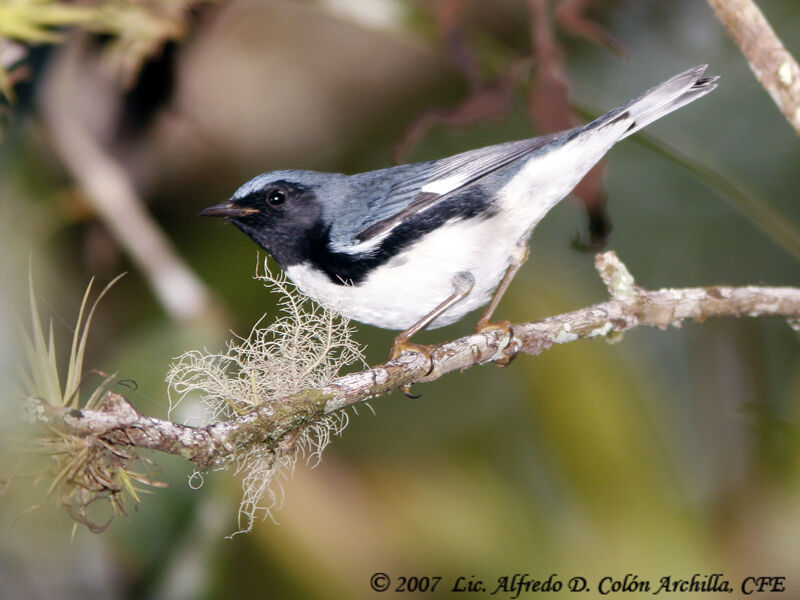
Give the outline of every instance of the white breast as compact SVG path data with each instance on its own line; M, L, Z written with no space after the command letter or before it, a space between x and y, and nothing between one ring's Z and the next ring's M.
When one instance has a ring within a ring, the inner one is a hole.
M435 328L449 324L487 303L508 265L509 258L519 237L518 228L498 215L487 220L475 219L447 224L428 234L383 265L379 267L358 285L338 285L330 281L326 275L314 270L307 264L294 265L287 268L286 273L302 291L319 302L354 320L389 329L401 330L410 327L453 293L453 278L458 272L469 271L475 279L475 285L469 295L434 321L430 327Z

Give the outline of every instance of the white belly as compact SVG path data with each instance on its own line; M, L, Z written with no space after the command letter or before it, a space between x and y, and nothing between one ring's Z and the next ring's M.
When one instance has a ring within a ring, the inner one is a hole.
M438 317L429 327L436 328L455 322L463 316L487 303L509 264L509 259L522 233L518 225L496 216L488 220L477 219L447 224L425 236L376 270L358 285L340 285L332 283L325 274L313 271L307 264L289 266L286 273L299 289L320 303L354 320L389 329L402 330L409 327L431 312L436 306L453 294L453 278L458 272L469 271L475 279L475 284L468 296Z

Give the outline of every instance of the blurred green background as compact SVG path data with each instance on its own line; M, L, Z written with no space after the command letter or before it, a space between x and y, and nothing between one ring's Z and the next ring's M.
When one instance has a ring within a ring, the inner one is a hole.
M690 577L695 573L724 573L736 588L745 575L786 575L790 597L800 597L800 347L796 336L782 319L724 319L662 331L638 328L614 346L600 340L567 344L535 358L521 356L507 369L485 366L417 387L420 400L392 394L361 408L315 469L301 462L284 485L284 505L250 534L233 537L241 482L229 472L207 474L201 490L188 488L189 465L169 457L155 457L170 488L145 497L139 508L98 536L80 528L70 542L71 520L19 473L0 497L0 598L370 598L370 574L442 576L441 597L459 574L492 583L500 575L615 577ZM256 246L230 226L194 217L198 210L222 200L258 172L285 167L354 172L390 165L393 149L413 120L428 110L456 105L469 94L464 75L449 62L434 17L436 2L392 0L233 0L197 8L187 38L165 52L172 76L146 66L137 93L125 95L101 67L102 41L71 34L64 45L35 49L0 147L0 371L4 391L2 433L15 434L20 400L14 392L15 320L24 317L29 256L40 302L66 342L86 282L130 271L100 306L86 364L136 381L137 390L124 393L143 413L164 418L167 406L164 376L172 357L194 347L221 348L229 332L245 334L260 316L275 314L275 299L253 278ZM646 133L749 188L755 201L781 213L796 233L800 225L800 143L704 1L595 2L591 14L627 51L624 59L580 37L555 29L573 102L597 115L694 64L708 63L721 80L717 91L648 128ZM644 287L732 284L800 285L799 260L688 169L631 139L611 151L603 177L613 229L609 243ZM129 174L159 225L213 295L216 308L186 320L170 317L135 264L81 195L43 113L54 105L94 134ZM575 236L586 237L586 216L572 197L553 210L531 238L531 256L497 313L513 321L536 319L604 301L606 293L594 271L592 254L574 249ZM462 33L487 73L497 74L530 47L530 14L523 0L474 0L463 15ZM408 157L420 160L539 133L528 119L525 81L516 87L508 115L459 127L434 125ZM800 55L800 3L764 0L758 3L792 54ZM357 334L372 364L385 359L393 333L359 325ZM473 317L421 336L419 341L439 341L470 333ZM4 478L15 472L13 443L5 441L0 462Z

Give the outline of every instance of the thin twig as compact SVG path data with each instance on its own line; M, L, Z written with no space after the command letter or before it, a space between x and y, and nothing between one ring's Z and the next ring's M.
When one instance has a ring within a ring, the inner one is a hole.
M717 17L721 21L744 55L751 69L758 80L771 96L776 104L795 130L800 136L800 66L781 42L760 10L752 0L708 0Z
M37 419L65 430L72 435L98 437L110 443L157 450L182 456L202 468L224 464L256 443L276 447L286 435L317 422L329 414L366 400L387 394L398 387L437 379L446 373L488 363L517 352L538 355L554 345L589 338L612 336L639 326L678 327L686 319L701 322L708 318L720 316L739 317L781 316L791 321L800 318L800 288L751 286L739 287L718 286L674 289L645 290L635 285L634 279L612 251L596 256L596 266L611 296L609 301L534 322L513 325L513 340L502 330L472 335L432 347L435 368L429 372L429 359L417 353L404 354L399 359L358 372L342 376L317 389L307 389L258 408L234 419L201 427L191 427L145 416L138 412L120 395L109 391L99 411L54 408L32 399L31 406Z

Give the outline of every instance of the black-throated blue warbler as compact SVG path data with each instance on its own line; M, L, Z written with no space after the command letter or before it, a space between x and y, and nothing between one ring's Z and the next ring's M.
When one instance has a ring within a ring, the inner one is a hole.
M408 349L425 352L425 348L407 341L420 328L444 326L489 303L478 323L478 331L494 327L508 328L507 324L489 322L497 303L527 255L527 240L540 219L578 184L585 174L616 143L655 120L714 90L717 78L704 78L705 64L678 75L586 125L568 131L481 148L442 159L350 175L294 170L273 171L258 176L241 186L229 201L203 210L200 215L225 217L274 257L292 281L308 296L352 319L388 329L404 330L393 343L391 358Z

